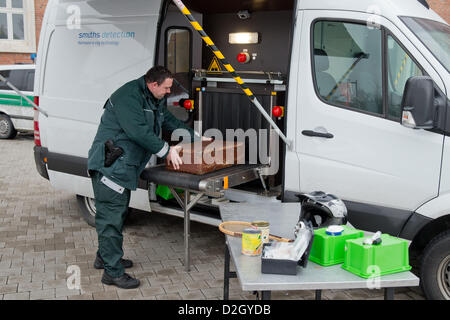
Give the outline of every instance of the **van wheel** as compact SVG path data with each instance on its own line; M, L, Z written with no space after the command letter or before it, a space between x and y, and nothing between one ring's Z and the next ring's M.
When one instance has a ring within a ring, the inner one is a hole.
M450 231L445 231L434 238L425 248L420 269L421 286L427 298L427 299L438 300L450 300Z
M12 139L16 137L17 133L11 120L9 116L5 114L0 114L0 139Z
M95 227L95 216L96 212L95 205L95 200L92 198L79 195L77 195L77 200L82 216L85 220L90 226Z

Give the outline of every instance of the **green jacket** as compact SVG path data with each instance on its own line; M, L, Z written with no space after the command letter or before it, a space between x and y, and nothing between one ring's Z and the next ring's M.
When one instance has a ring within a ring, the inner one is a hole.
M100 172L121 186L131 190L136 190L139 177L153 153L161 158L166 158L170 145L159 137L162 128L171 132L178 128L183 128L189 131L191 142L195 138L194 131L172 115L166 108L166 98L157 101L148 89L143 76L127 83L114 92L105 104L104 110L98 130L88 154L88 171L95 170ZM105 142L109 139L113 140L115 146L121 147L124 151L123 155L116 160L110 167L104 167L105 151Z

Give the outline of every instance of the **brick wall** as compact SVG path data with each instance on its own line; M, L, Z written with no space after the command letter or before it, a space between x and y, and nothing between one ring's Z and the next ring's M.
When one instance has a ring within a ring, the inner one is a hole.
M446 22L450 24L450 0L428 0L428 2L431 8L441 16Z
M27 63L32 63L32 60L30 58L30 53L0 53L0 64L4 64ZM39 38L43 17L48 0L34 0L35 9L35 13L36 47L37 47L39 42Z

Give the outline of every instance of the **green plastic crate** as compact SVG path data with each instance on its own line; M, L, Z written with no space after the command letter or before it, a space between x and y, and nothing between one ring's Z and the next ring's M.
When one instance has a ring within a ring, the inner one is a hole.
M394 237L387 234L382 234L381 237L382 242L378 245L367 245L363 244L364 240L371 237L348 240L346 243L347 248L344 262L342 268L363 278L375 277L410 270L408 248L408 241Z
M166 200L168 200L174 198L168 186L162 185L158 185L156 190L156 194L162 198ZM184 191L180 189L176 189L174 190L178 193L182 193Z
M343 225L344 230L341 235L335 236L326 234L326 228L318 229L314 231L314 237L310 254L309 260L314 262L323 266L329 266L344 263L345 247L345 241L351 239L359 238L364 236L364 232L359 230L354 229L347 226Z

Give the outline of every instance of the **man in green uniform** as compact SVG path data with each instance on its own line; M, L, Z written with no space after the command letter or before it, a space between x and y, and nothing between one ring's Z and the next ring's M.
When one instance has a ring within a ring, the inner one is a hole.
M132 267L132 261L124 259L122 245L123 241L122 230L130 199L130 190L136 190L139 177L153 153L160 158L167 158L177 170L182 161L179 155L180 147L175 146L169 147L168 143L160 138L161 128L171 131L180 128L186 129L193 141L195 136L194 131L172 115L167 109L165 95L169 94L173 81L170 71L161 66L154 66L143 76L127 83L114 92L106 102L99 127L88 156L88 169L91 177L95 197L96 211L95 221L99 247L94 265L98 269L105 268L101 282L108 285L115 285L121 288L137 288L140 283L138 279L133 278L124 272L124 268Z

